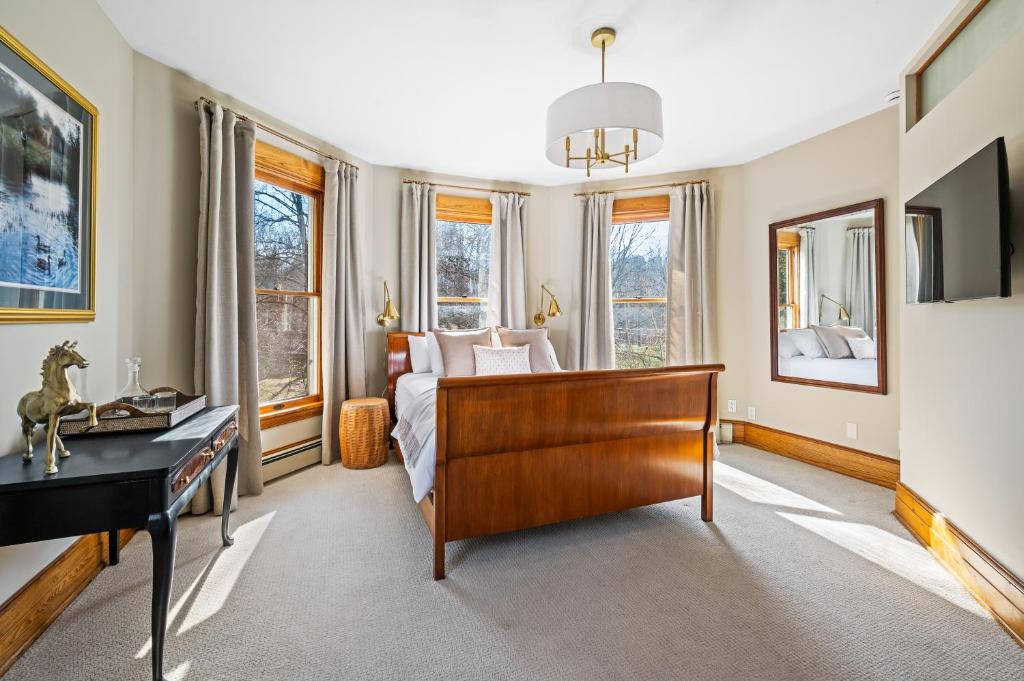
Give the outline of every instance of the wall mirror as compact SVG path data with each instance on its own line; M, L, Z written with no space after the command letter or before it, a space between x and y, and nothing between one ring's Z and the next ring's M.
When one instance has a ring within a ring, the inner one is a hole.
M885 344L883 199L870 201L770 224L771 356L772 380L777 381L884 394L886 390Z

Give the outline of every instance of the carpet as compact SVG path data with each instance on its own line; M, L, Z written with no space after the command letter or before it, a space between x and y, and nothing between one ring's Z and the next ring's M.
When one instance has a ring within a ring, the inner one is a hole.
M181 522L165 666L169 680L381 680L808 679L1024 679L1024 653L892 516L893 491L739 445L728 445L716 463L715 523L702 523L696 499L448 545L448 579L431 581L431 539L413 502L406 473L396 462L366 472L315 466L269 484L261 497L243 498L231 520L237 543L222 550L217 517L184 517ZM123 550L121 565L104 570L9 672L5 681L149 679L150 553L148 535L143 531Z

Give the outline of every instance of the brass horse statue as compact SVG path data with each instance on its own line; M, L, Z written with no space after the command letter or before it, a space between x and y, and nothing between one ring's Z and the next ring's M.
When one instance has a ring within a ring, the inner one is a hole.
M42 389L25 394L18 403L17 411L20 418L25 445L23 460L27 463L33 459L32 435L36 425L47 424L47 453L43 474L52 475L57 473L56 450L60 450L60 458L71 456L57 433L60 420L63 416L68 416L88 409L90 418L89 426L97 426L96 404L83 402L67 376L67 367L87 368L88 362L76 350L77 342L66 341L53 347L43 361L41 375L43 379Z

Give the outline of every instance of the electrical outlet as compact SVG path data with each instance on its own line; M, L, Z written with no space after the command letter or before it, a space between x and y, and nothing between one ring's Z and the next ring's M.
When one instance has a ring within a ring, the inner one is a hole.
M856 440L858 436L858 427L856 423L848 422L846 424L846 434L847 438L851 439Z
M731 399L727 401L727 412L732 413L737 413L737 401Z
M751 406L747 406L747 420L752 421L756 421L756 412L755 407Z

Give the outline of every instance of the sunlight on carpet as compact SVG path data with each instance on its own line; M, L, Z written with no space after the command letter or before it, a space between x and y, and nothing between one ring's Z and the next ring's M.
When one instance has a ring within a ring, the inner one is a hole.
M781 486L745 472L717 460L714 470L714 483L748 500L757 503L768 504L804 510L841 515L838 511Z
M803 515L778 511L778 515L883 568L978 616L988 617L983 608L961 588L959 584L951 580L947 571L918 545L872 525Z
M177 632L179 636L213 616L223 608L243 569L261 540L276 512L271 512L239 526L233 533L235 543L229 550L217 552L169 611L168 628L175 622L184 606L191 601L192 605ZM136 660L148 655L152 645L151 636L135 655Z

